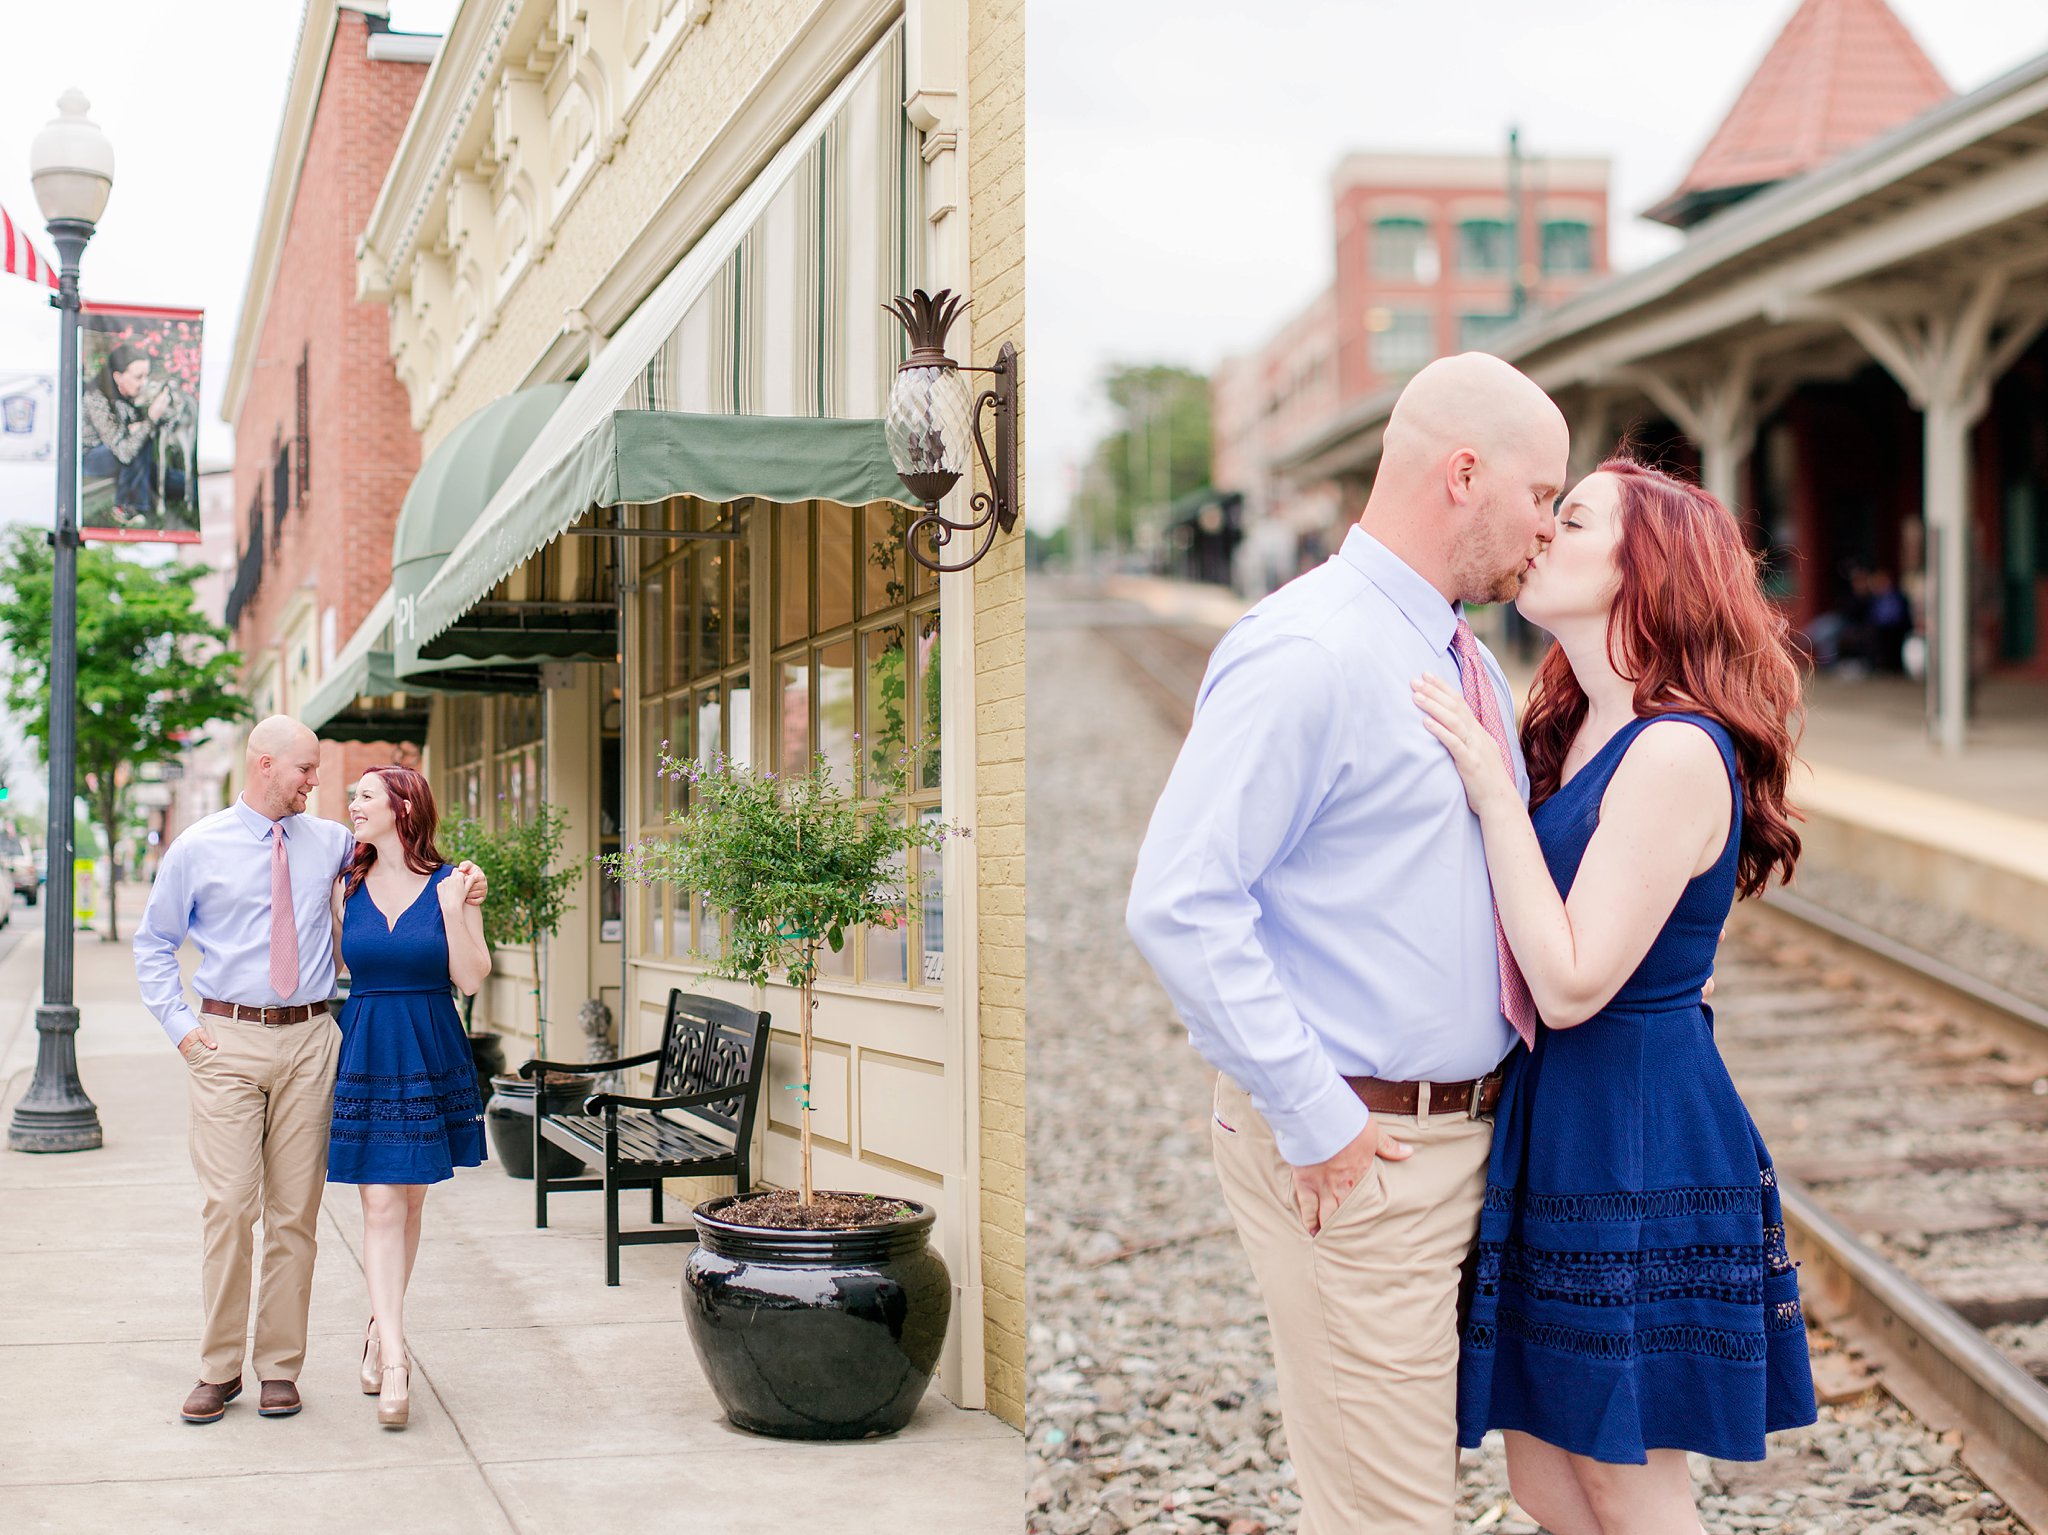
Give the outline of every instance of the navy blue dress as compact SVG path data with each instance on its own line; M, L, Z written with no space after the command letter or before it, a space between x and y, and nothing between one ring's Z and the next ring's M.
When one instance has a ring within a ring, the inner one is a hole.
M472 1055L453 1001L448 945L437 889L451 868L443 864L408 908L389 926L363 885L344 904L341 946L353 983L338 1023L342 1031L329 1155L329 1181L358 1184L427 1184L452 1178L454 1167L480 1165L485 1159L484 1123Z
M1496 1122L1459 1383L1459 1441L1472 1448L1489 1428L1517 1430L1601 1462L1643 1464L1648 1449L1685 1449L1728 1460L1762 1460L1765 1434L1813 1422L1816 1412L1795 1271L1788 1257L1772 1161L1713 1043L1711 1010L1700 999L1735 891L1742 804L1732 743L1721 724L1695 715L1660 716L1691 721L1714 738L1736 792L1727 845L1712 868L1690 881L1643 961L1601 1013L1570 1030L1539 1027L1534 1047L1511 1054ZM1568 892L1597 823L1604 790L1648 718L1627 724L1531 818L1558 889Z

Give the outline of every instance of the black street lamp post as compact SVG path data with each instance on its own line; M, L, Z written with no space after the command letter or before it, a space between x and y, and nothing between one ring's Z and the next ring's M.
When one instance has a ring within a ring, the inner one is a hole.
M60 264L60 288L52 303L62 311L58 492L54 536L48 819L43 996L36 1014L38 1052L33 1081L14 1111L7 1138L10 1149L29 1152L78 1151L102 1146L102 1132L96 1109L79 1080L76 1051L78 1011L74 1001L74 808L77 698L78 402L79 262L105 205L112 181L113 155L105 136L85 115L89 103L74 89L59 99L59 115L38 136L31 153L32 179Z

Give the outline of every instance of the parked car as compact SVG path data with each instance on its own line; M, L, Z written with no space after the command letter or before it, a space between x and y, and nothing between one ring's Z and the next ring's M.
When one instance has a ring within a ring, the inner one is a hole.
M23 896L30 906L37 905L40 877L38 863L18 835L10 831L0 830L0 867L4 867L14 893Z

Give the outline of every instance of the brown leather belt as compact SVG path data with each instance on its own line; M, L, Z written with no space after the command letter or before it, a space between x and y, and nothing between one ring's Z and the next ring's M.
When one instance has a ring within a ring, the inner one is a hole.
M330 1010L327 1003L272 1007L260 1007L202 998L201 1013L244 1021L255 1022L272 1027L301 1023L318 1016L327 1016Z
M1391 1082L1369 1077L1348 1077L1344 1079L1371 1112L1401 1115L1434 1114L1461 1114L1477 1119L1496 1110L1502 1086L1502 1072L1496 1071L1483 1078L1450 1083Z

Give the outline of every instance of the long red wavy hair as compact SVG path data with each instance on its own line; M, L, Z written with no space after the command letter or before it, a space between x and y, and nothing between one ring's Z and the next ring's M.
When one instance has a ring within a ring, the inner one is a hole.
M439 819L429 782L422 774L408 767L394 765L369 768L363 777L379 776L392 806L407 868L415 873L430 874L445 862L433 840ZM344 872L344 897L350 897L359 889L377 860L376 847L359 843Z
M1602 462L1597 471L1614 477L1619 489L1618 588L1608 624L1608 658L1619 674L1633 681L1635 714L1700 713L1725 726L1734 743L1743 797L1737 880L1741 896L1757 895L1773 877L1788 880L1801 848L1786 790L1804 714L1800 664L1785 616L1763 595L1759 563L1733 514L1701 488L1624 456ZM1587 702L1562 648L1554 645L1543 660L1531 690L1521 729L1534 806L1557 791L1567 751L1586 718Z

